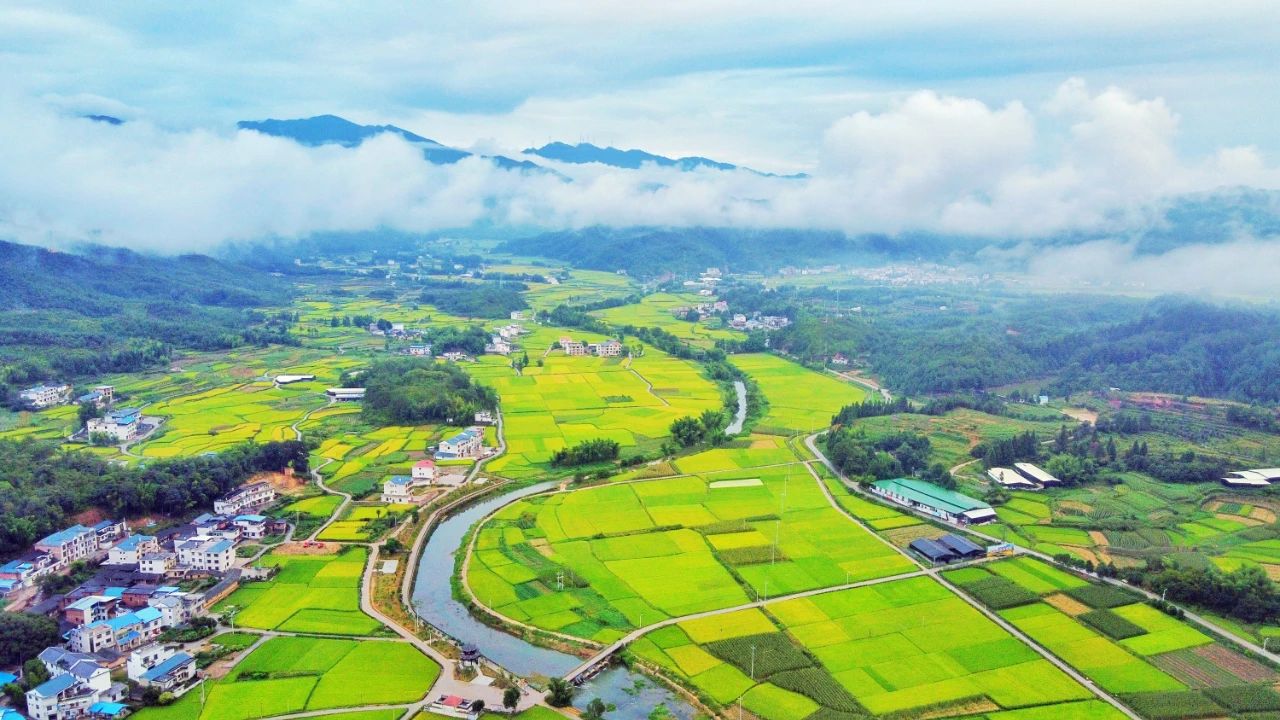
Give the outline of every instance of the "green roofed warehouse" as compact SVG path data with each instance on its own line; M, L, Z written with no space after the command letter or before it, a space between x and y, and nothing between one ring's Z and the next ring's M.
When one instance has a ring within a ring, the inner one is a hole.
M895 503L920 510L950 522L962 524L979 524L989 522L996 518L995 512L987 503L925 481L913 478L901 478L875 482L872 486L872 492Z

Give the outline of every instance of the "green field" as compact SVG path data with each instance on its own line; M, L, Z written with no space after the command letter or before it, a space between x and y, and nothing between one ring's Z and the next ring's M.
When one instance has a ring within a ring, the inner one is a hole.
M381 624L360 611L360 583L368 553L363 547L351 547L333 555L284 555L272 552L259 561L262 566L280 568L272 580L247 583L213 608L218 614L234 608L236 624L241 627L298 632L340 635L371 635L382 630Z
M350 505L341 516L327 527L317 536L317 540L343 542L367 542L378 539L374 536L382 534L375 531L369 523L373 520L389 517L400 518L406 513L417 508L413 505L375 503L371 504Z
M712 450L725 470L535 496L507 506L480 529L466 582L481 602L507 617L539 627L602 641L612 640L634 627L671 617L743 603L758 596L785 594L910 571L917 566L832 507L811 475L800 464L777 465L779 447L744 448L731 464L723 450ZM759 452L760 467L749 467L752 454ZM694 455L693 466L708 464Z
M200 703L201 692L191 691L171 706L143 710L137 715L144 720L249 720L299 712L371 705L409 704L422 698L439 675L440 667L408 643L388 641L361 641L299 637L277 637L267 641L238 664L231 673L206 687L204 707ZM370 716L367 720L380 720L380 716Z
M553 451L591 439L606 438L617 441L625 450L653 452L666 436L673 420L723 406L719 388L701 375L697 366L648 347L643 356L630 360L623 358L568 357L556 352L545 358L543 367L530 366L517 376L502 358L484 358L466 368L476 379L498 390L504 415L507 453L488 464L489 471L511 477L530 477L547 469ZM542 328L528 342L554 342L562 333L582 337L581 333Z
M768 404L768 413L759 421L758 431L789 435L802 432L810 432L825 428L830 424L832 416L844 406L863 401L867 392L860 387L811 370L775 355L761 354L732 355L731 362L749 376L758 385Z
M1002 708L1050 706L1087 700L1093 695L932 579L914 578L883 584L767 604L766 611L748 610L683 623L655 631L633 644L632 650L641 658L676 673L723 707L742 699L744 706L762 716L782 720L804 717L818 709L837 712L905 713L927 706L961 705L985 697ZM750 676L754 651L756 677Z

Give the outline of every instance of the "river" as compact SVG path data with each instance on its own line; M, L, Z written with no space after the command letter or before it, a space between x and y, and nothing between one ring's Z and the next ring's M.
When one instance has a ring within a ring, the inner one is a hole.
M732 423L726 428L725 433L728 435L734 435L741 432L746 418L747 408L747 396L746 387L743 382L734 380L733 384L737 399L737 409Z
M440 523L432 533L423 549L413 591L414 608L419 615L436 627L461 641L476 645L487 658L519 676L562 676L579 664L580 659L575 656L531 644L515 636L488 626L472 617L466 607L453 598L450 579L454 571L454 555L471 525L503 506L523 497L553 488L557 483L547 482L513 491L478 502ZM618 666L598 676L580 689L575 698L575 704L582 708L590 699L598 697L617 708L606 715L611 720L646 720L656 706L664 705L673 718L689 720L697 713L692 706L673 692L640 674Z

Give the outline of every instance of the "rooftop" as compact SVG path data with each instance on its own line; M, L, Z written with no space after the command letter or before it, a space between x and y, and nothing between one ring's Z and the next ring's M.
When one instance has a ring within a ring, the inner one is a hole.
M42 697L51 697L67 690L76 684L77 678L69 674L62 674L52 678L30 691Z
M990 510L989 504L962 494L916 478L900 478L875 482L874 486L884 491L888 491L912 501L955 514L981 509Z
M178 652L166 660L153 667L143 674L142 678L146 680L151 681L161 678L188 663L193 661L193 657L185 652Z
M38 545L46 545L55 546L65 544L86 533L93 532L90 528L77 524L49 535L37 542Z

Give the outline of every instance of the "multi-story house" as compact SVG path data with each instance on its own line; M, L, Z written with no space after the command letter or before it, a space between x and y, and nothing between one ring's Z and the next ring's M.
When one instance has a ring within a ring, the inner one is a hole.
M190 569L211 572L224 572L231 568L234 558L234 543L225 539L189 538L175 542L178 564Z
M237 515L248 509L263 506L275 500L277 491L267 482L256 482L242 486L220 499L215 501L214 506L215 513L223 515Z

